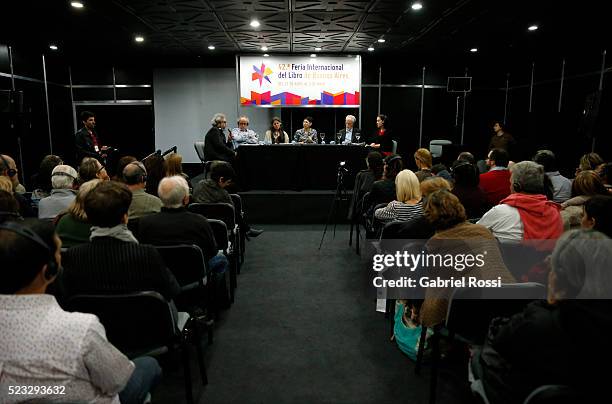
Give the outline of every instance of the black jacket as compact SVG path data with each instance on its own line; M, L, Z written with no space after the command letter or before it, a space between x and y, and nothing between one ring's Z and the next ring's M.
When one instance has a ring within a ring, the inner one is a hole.
M68 297L80 294L110 294L127 293L141 291L157 291L169 300L180 292L180 287L175 277L166 267L156 249L152 246L123 241L110 237L96 237L89 243L69 248L62 256L63 271L61 280L64 297Z
M137 239L142 243L158 245L194 244L200 247L207 261L217 254L217 248L213 232L208 221L204 216L190 212L185 208L171 209L162 207L162 212L142 217L139 220Z
M361 136L361 131L359 128L353 127L352 135L352 139L351 142L353 143L357 143L356 139L355 138L356 134L360 134ZM346 135L346 128L343 129L339 131L340 136L339 143L341 143L345 141ZM360 137L360 141L361 143L364 139Z
M207 161L221 160L228 162L233 162L235 155L234 151L229 147L225 140L225 133L220 129L212 126L205 136L204 156Z
M86 127L82 127L75 135L76 159L77 168L83 158L88 157L92 157L101 160L101 156L95 149L93 141Z

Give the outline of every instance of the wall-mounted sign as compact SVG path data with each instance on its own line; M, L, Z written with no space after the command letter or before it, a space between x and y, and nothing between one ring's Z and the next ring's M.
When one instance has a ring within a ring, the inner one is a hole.
M360 105L360 67L361 61L359 56L343 57L326 57L280 56L260 57L246 56L240 58L240 101L242 106L312 106L355 107Z

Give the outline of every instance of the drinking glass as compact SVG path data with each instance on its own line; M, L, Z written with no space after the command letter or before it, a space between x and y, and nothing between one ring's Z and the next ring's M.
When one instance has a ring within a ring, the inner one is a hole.
M325 144L325 134L324 132L320 132L319 134L321 139L321 143L324 144Z
M355 134L356 143L360 143L359 142L361 135L360 133L355 133Z

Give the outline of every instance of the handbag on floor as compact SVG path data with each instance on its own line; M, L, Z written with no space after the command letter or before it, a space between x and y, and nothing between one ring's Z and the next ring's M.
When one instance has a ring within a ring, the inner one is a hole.
M410 310L412 310L399 300L396 303L396 307L394 319L394 338L399 348L403 352L413 360L416 360L421 337L422 327L421 325L416 323L412 318Z

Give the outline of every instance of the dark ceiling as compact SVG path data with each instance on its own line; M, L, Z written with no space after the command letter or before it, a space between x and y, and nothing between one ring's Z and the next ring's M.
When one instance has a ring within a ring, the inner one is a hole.
M41 1L20 0L2 5L3 15L0 30L0 42L48 50L49 42L57 43L61 51L72 57L94 55L173 57L188 57L211 54L208 45L214 45L216 54L226 54L260 52L263 45L269 48L268 53L313 52L315 47L320 47L323 53L368 53L367 48L373 44L376 53L411 52L448 57L467 53L470 48L477 47L480 53L499 54L551 52L561 50L605 47L612 36L601 1L583 1L577 6L565 1L537 0L422 0L423 9L417 12L410 9L413 1L399 0L252 0L83 0L85 7L79 11L70 6L70 1L56 0ZM256 29L249 27L249 21L256 17L262 24ZM133 41L135 33L145 36L144 43L138 44ZM531 34L526 27L536 22L541 28ZM384 38L386 43L377 43L378 38ZM491 58L491 64L500 61Z

